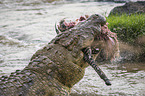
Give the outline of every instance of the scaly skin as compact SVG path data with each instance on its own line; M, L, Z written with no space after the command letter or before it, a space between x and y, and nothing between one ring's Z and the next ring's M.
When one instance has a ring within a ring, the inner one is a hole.
M74 27L70 30L68 30L62 34L57 35L50 43L43 48L37 51L32 57L28 66L26 66L22 71L18 70L10 75L11 76L7 77L2 76L0 79L0 96L69 96L70 90L74 84L78 82L83 78L85 69L88 65L83 59L84 55L82 51L81 50L85 48L90 47L93 42L95 42L94 39L97 34L101 32L101 25L106 24L106 20L103 16L96 14L89 16L89 18L85 21L80 23Z

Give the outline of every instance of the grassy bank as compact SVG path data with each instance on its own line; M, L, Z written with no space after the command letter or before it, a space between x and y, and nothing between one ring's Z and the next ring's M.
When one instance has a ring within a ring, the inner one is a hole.
M107 18L107 22L110 24L108 26L111 31L117 33L118 38L119 40L124 42L125 44L128 43L130 44L127 44L127 47L124 47L124 45L120 46L122 53L121 53L123 57L130 58L129 61L145 62L145 57L144 59L145 55L145 14L139 14L141 15L137 14L129 15L124 14L124 15L117 16L117 15L114 16L110 16ZM128 59L126 59L127 62ZM124 54L126 55L123 55ZM132 55L129 55L130 54Z
M144 35L145 35L145 14L134 14L129 16L125 14L120 16L115 15L117 16L110 16L107 18L107 22L110 24L108 26L111 31L116 33L118 34L118 38L122 41L127 42L133 44L134 44L134 43L137 38L138 37Z

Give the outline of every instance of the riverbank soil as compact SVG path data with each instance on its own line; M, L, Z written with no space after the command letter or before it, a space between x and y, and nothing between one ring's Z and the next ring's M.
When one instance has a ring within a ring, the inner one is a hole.
M121 41L120 46L120 52L121 56L123 59L123 61L135 62L145 62L145 18L144 20L145 12L145 1L140 1L136 2L129 2L125 4L122 6L118 6L111 10L110 15L109 13L108 19L111 18L117 18L115 22L115 19L114 22L112 21L109 23L115 23L117 24L111 24L114 25L110 27L111 31L115 31L118 35L118 37L120 40ZM118 23L116 23L117 21Z

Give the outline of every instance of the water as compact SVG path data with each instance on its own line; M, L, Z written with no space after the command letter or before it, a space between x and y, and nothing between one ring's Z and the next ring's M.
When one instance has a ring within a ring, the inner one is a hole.
M62 1L58 1L51 3L46 0L0 0L0 75L7 75L13 72L17 69L23 69L28 63L31 57L36 51L44 46L52 39L56 36L54 25L62 19L64 18L74 20L79 17L86 14L90 15L96 13L102 14L107 17L110 11L110 10L116 6L123 5L122 3L104 2L80 2ZM138 63L140 64L134 64L130 63L128 64L109 64L99 65L102 69L110 79L112 83L112 86L106 86L93 69L90 67L87 68L84 78L72 88L72 92L71 96L104 96L108 95L113 96L124 95L129 96L141 96L145 95L145 68L144 64Z

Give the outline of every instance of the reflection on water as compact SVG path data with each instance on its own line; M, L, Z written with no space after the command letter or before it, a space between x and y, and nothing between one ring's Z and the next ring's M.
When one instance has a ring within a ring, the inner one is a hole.
M84 77L78 84L73 87L72 92L73 93L72 96L91 96L100 96L104 95L116 96L120 95L123 96L129 96L127 95L136 96L144 96L145 94L145 73L144 68L139 70L140 69L136 70L133 68L139 68L133 65L131 66L133 67L129 68L131 67L127 68L124 63L124 66L122 66L115 64L104 64L106 65L101 65L102 70L103 70L110 79L112 83L112 85L110 86L106 86L104 82L99 77L94 70L90 67L89 66L86 70L86 73Z
M68 1L68 2L63 1L53 2L54 3L44 2L49 0L0 0L0 57L0 75L6 75L18 69L22 69L28 64L29 60L34 53L39 49L46 45L51 39L55 37L56 34L54 30L54 25L62 19L64 18L74 20L82 15L88 14L90 15L95 13L99 13L107 16L111 9L116 6L124 4L109 2L72 2ZM71 96L89 96L87 95L94 96L109 95L113 96L124 95L128 96L129 95L140 96L145 95L145 69L144 64L138 63L128 63L124 64L109 64L99 65L102 69L110 79L112 83L112 86L106 86L93 69L89 66L86 70L86 73L83 79L77 84L72 88L72 92Z

